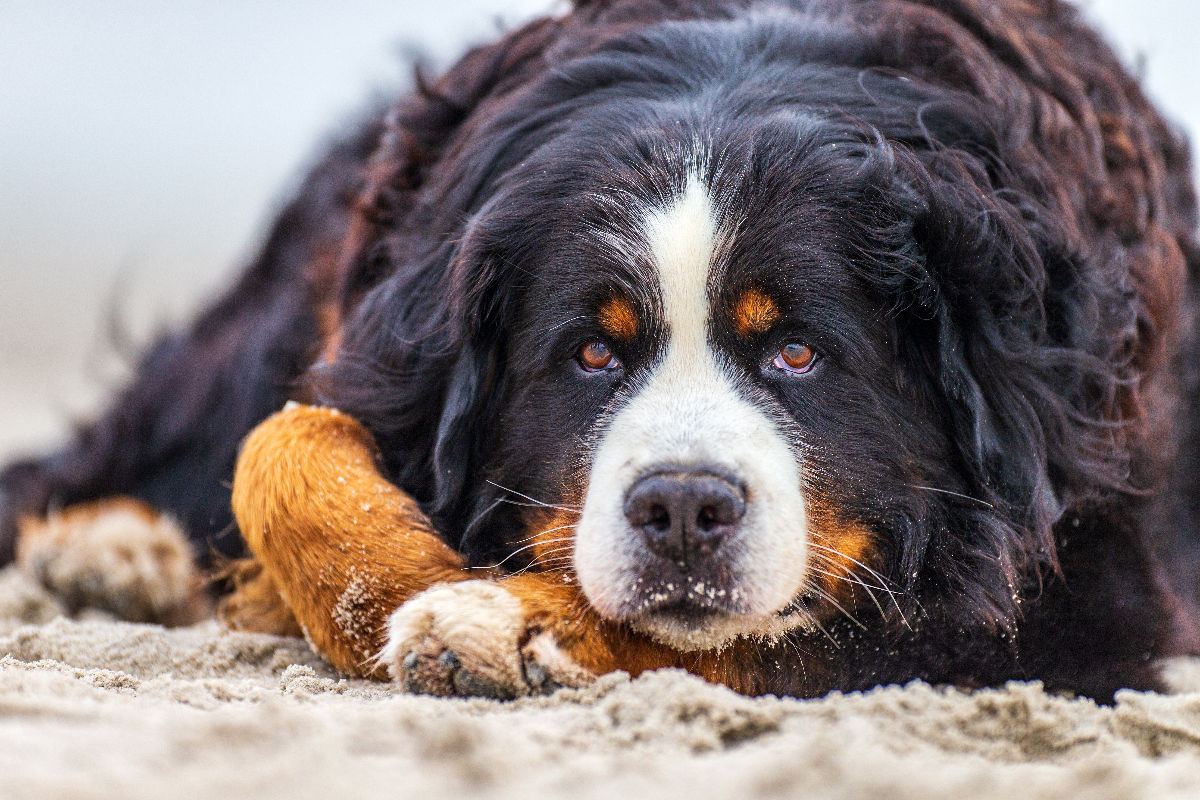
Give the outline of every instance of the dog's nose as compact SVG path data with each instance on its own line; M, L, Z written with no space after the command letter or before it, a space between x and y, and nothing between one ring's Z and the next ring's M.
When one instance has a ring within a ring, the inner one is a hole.
M642 478L632 486L626 497L624 512L631 526L641 534L648 548L658 556L684 565L711 555L734 532L745 513L746 503L742 490L728 480L712 473L702 471L655 472Z

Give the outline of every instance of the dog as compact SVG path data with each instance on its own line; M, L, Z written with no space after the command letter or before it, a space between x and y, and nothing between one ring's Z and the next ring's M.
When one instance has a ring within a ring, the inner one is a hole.
M917 679L970 687L1023 678L1108 701L1118 688L1161 688L1164 660L1200 651L1196 617L1200 498L1196 312L1197 214L1187 147L1096 33L1061 0L579 0L561 16L537 20L469 53L440 78L366 116L312 171L239 282L186 331L157 343L111 409L56 455L11 465L0 477L0 544L76 606L142 596L123 613L150 619L171 616L190 594L161 587L195 583L185 537L202 565L269 545L254 484L291 420L307 427L305 472L331 440L359 449L319 483L327 499L351 473L420 537L373 533L403 564L387 618L338 661L370 660L420 692L511 696L613 670L678 665L747 692L807 696ZM99 546L89 531L116 512L161 559L138 568L132 556L60 570L65 554ZM347 532L324 564L336 565L374 514L339 499L342 516L320 528ZM228 486L243 438L267 419L249 460L238 536ZM281 559L266 592L295 611L309 601ZM268 627L296 624L285 608ZM289 400L307 405L271 418Z

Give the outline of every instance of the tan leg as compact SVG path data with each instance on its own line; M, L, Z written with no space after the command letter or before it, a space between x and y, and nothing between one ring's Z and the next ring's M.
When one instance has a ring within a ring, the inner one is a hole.
M221 599L217 608L218 618L228 627L234 630L264 633L285 636L302 636L302 631L294 615L269 574L265 572L260 562L255 557L235 560L219 572L218 578L232 583L233 591Z
M349 674L385 677L387 673L374 660L385 644L387 616L412 596L434 584L467 579L459 557L436 536L429 522L412 499L381 477L375 465L375 448L369 433L353 419L332 409L293 405L261 423L245 441L236 468L232 500L235 516L248 547L261 564L262 575L236 595L228 607L251 607L253 591L261 598L264 581L270 581L291 610L312 646L338 669Z

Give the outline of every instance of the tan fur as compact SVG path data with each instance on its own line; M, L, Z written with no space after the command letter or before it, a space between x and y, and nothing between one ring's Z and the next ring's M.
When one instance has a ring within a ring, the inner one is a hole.
M849 612L869 598L879 603L879 596L887 594L887 589L874 574L882 568L882 556L878 547L877 537L864 524L843 519L834 505L827 499L810 491L807 508L810 524L810 552L812 580L832 602L823 603L821 608L816 609L818 618L823 618Z
M756 334L762 334L768 332L780 318L780 312L774 300L764 293L756 289L750 289L743 293L735 303L733 317L736 330L743 338Z
M632 341L637 337L639 325L637 313L632 303L624 297L613 297L600 308L599 321L606 334L614 339L624 341Z
M352 418L331 409L295 405L271 417L258 426L245 441L236 469L233 492L233 510L246 543L289 607L312 646L340 670L352 674L385 675L372 660L385 644L387 615L415 594L437 583L467 579L458 555L439 539L413 500L382 478L375 465L375 446L368 432ZM250 604L244 594L232 604Z
M220 600L217 611L218 617L230 629L266 633L285 636L302 636L302 630L290 607L284 599L274 581L256 558L247 558L234 561L219 572L218 578L230 582L234 590Z
M72 612L89 608L107 611L125 620L173 625L190 624L211 613L202 578L196 569L190 544L176 522L141 501L126 497L117 497L71 506L43 517L26 517L20 520L16 559L19 568L62 600Z

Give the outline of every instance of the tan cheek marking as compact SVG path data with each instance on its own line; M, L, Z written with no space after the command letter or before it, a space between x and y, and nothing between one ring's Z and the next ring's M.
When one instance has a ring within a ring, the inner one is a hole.
M553 511L547 514L538 513L527 527L524 539L514 543L517 548L526 548L521 552L530 554L531 569L538 571L550 569L573 572L572 564L574 548L575 527L580 517L579 512L564 509Z
M734 324L739 335L745 337L755 334L764 334L779 320L781 315L777 305L774 300L764 293L755 289L750 289L743 293L734 305Z
M870 599L869 587L875 592L877 598L887 594L883 588L876 589L880 580L871 574L872 570L878 571L881 566L881 555L877 546L877 536L863 524L843 519L834 504L827 498L816 496L809 499L810 541L813 574L810 582L849 611ZM842 613L830 604L832 612Z
M626 298L616 297L607 301L600 309L599 320L601 326L607 334L617 340L628 341L635 339L638 333L638 320L635 308Z

